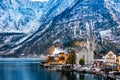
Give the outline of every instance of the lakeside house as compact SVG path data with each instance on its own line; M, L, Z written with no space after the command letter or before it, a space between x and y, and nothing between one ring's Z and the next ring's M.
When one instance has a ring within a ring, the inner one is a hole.
M117 55L115 53L111 51L110 51L104 55L100 54L97 54L100 56L96 58L98 59L95 59L95 62L98 63L100 62L104 64L102 65L111 66L115 64L116 64Z
M104 65L103 63L104 68L104 72L107 73L109 73L111 71L117 71L116 58L116 54L114 52L110 51L104 56L104 63L103 61Z
M52 64L65 64L68 59L69 54L61 53L59 53L54 56L54 60L51 62L48 63Z
M110 51L103 57L105 58L104 61L105 65L110 65L111 66L115 64L116 64L116 54L111 51Z
M115 64L116 64L116 58L117 60L116 54L111 51L110 51L104 55L100 54L96 55L98 56L97 59L94 59L95 62L98 63L100 62L104 64L104 65L111 66ZM99 63L99 65L100 65L100 64Z
M54 48L55 49L51 52L53 53L50 53L48 59L47 58L47 63L50 64L56 65L59 64L60 65L61 64L65 64L68 59L69 55L68 53L67 53L62 49L58 47Z
M99 66L102 66L103 67L103 71L107 73L111 71L119 71L120 73L120 56L115 54L114 52L110 51L109 52L104 55L106 56L101 56L101 58L99 59L95 59L95 64L99 64ZM100 62L103 64L100 64L98 63Z

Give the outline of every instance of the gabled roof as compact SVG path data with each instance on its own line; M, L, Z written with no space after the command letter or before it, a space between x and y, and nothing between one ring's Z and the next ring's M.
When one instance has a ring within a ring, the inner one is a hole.
M54 50L52 55L54 56L55 55L60 53L64 53L66 52L62 49L58 47L57 46Z
M104 55L106 56L111 53L115 55L117 55L111 51L110 51L106 54Z
M85 47L79 46L77 47L75 47L75 52L78 53L78 52L83 50L84 48L87 52L89 50Z

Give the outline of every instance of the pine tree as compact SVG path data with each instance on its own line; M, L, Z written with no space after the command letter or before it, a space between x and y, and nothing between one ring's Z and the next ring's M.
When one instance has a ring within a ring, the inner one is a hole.
M84 59L82 57L79 61L80 66L81 65L84 65L85 63Z
M67 64L75 64L76 62L76 55L74 50L70 50L69 55L67 62Z

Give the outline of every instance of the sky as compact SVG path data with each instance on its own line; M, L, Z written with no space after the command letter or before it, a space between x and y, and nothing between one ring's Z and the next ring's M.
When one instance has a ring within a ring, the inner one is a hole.
M32 1L38 1L42 2L45 1L49 1L47 0L29 0Z

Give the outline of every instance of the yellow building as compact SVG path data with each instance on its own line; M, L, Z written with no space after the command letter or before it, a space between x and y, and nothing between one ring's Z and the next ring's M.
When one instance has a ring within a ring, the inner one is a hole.
M48 63L49 64L62 64L66 63L66 62L68 59L69 54L62 53L58 53L60 54L56 54L54 57L53 55L51 59L53 60L49 60Z
M59 58L58 63L61 64L66 63L66 62L68 58L68 54L60 53L59 52L58 57Z
M116 62L117 64L117 70L120 71L120 56L117 56Z

